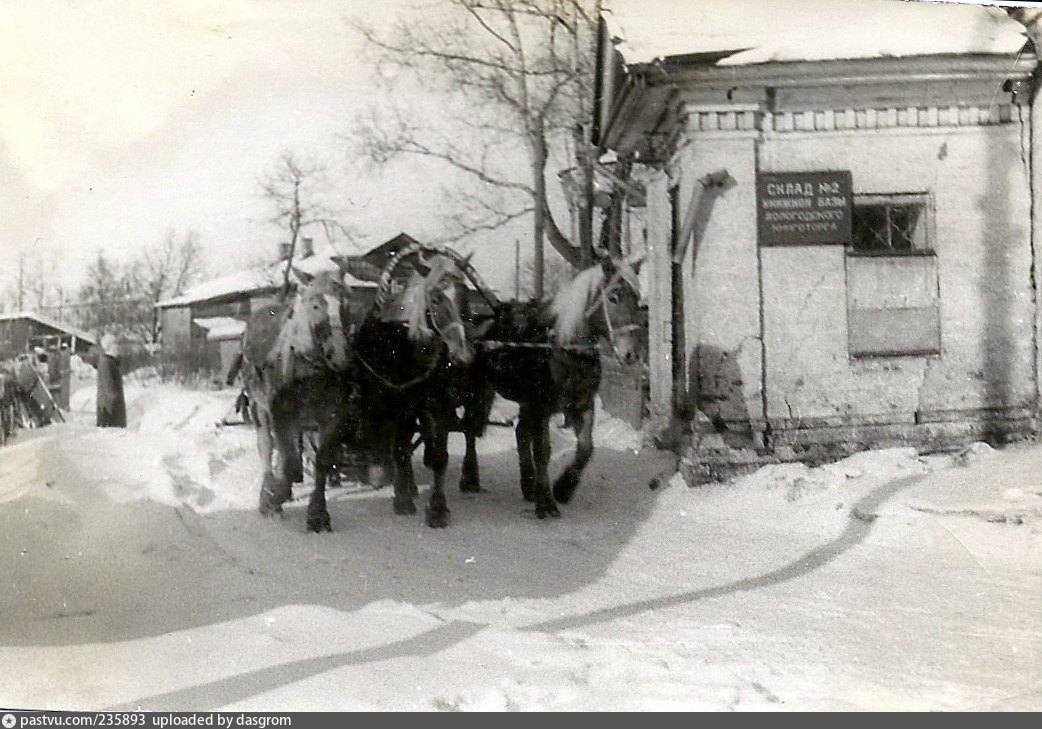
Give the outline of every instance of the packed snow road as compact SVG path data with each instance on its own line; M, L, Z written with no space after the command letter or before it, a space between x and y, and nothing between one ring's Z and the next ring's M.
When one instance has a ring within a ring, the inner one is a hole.
M236 395L152 384L127 388L130 426L125 432L92 428L90 390L77 396L69 423L21 434L0 452L0 705L24 707L190 709L488 709L1042 709L1042 446L1026 444L995 453L982 446L962 456L917 457L910 449L866 453L825 467L771 466L730 484L688 488L678 481L652 492L648 480L672 463L665 454L635 448L633 433L605 419L596 434L598 449L575 500L558 520L539 521L518 492L512 432L495 427L481 447L484 493L466 497L450 489L451 527L431 531L416 517L393 516L389 490L335 489L331 496L332 534L307 534L303 499L290 504L281 520L255 514L258 469L252 431L217 425ZM556 469L572 443L556 433Z

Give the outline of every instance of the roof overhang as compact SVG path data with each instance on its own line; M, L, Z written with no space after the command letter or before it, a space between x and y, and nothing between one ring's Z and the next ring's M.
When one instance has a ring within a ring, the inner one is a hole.
M852 87L872 85L889 87L898 95L905 89L912 100L916 86L949 82L994 82L995 87L1030 80L1037 64L1035 55L1027 50L1014 57L986 54L946 55L818 61L774 62L741 66L720 66L702 53L677 56L646 64L633 64L626 67L626 81L618 91L606 119L602 120L601 148L626 153L648 154L656 136L663 137L685 93L696 90L704 93L718 90L722 100L744 91L762 89ZM771 111L771 95L766 92L756 99L765 111ZM735 105L748 105L751 96L747 94Z

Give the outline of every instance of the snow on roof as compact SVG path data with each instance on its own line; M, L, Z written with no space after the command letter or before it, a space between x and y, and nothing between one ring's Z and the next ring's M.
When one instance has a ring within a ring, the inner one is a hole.
M207 331L207 340L211 341L235 338L240 337L245 330L246 326L246 322L230 317L209 317L193 319L194 323Z
M95 338L82 330L68 325L35 312L23 311L19 312L0 314L0 321L8 321L20 319L31 319L47 326L67 333L92 344L96 343Z
M176 306L181 306L204 301L231 294L258 291L275 287L277 283L277 279L273 277L270 269L260 268L254 268L237 272L210 280L190 288L180 295L157 303L156 308L164 308Z
M266 291L276 288L281 284L285 262L279 261L268 266L243 270L205 282L190 288L178 296L158 302L155 306L161 308L184 306L209 300L228 295ZM339 269L333 259L338 253L330 251L300 259L294 260L293 267L302 272L313 276L325 272L335 272ZM342 279L347 286L360 288L373 287L378 284L358 279L346 273Z
M612 0L605 16L611 35L620 41L617 46L627 63L649 63L666 57L700 53L724 53L717 66L737 66L763 63L939 55L984 54L1015 55L1025 44L1024 28L999 9L974 5L888 0Z

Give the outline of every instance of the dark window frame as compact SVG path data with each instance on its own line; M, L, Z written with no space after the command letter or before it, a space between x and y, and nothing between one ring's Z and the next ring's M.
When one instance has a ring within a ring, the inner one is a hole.
M932 196L928 193L893 193L891 194L855 194L853 199L851 243L846 247L846 255L853 257L866 257L935 256L933 223L934 213ZM866 225L869 230L882 245L875 247L867 247L859 245L859 207L862 211L860 220L866 216L865 209L881 209L885 219L886 242L882 240L878 230L872 230ZM895 247L894 232L905 233L903 229L893 222L894 212L904 208L918 208L919 212L915 228L910 235L903 236L908 245Z

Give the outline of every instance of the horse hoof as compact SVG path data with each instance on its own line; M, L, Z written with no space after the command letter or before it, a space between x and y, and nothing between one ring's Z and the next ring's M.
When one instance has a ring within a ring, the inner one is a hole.
M393 504L394 513L398 515L411 515L416 513L416 505L411 501L396 502Z
M555 484L553 490L554 497L557 502L565 504L569 503L573 496L578 486L578 480L562 475Z
M481 488L481 482L474 477L465 475L460 477L460 494L479 494L486 489Z
M282 513L282 509L281 502L276 500L273 494L269 491L262 491L259 501L259 511L262 516L273 516Z
M331 521L328 512L324 512L316 515L308 515L307 520L307 527L310 532L319 533L324 531L331 532Z
M560 518L560 512L554 503L548 506L537 505L536 510L536 515L538 519L544 519L548 517L555 518Z
M449 512L447 509L434 511L436 510L427 509L426 514L426 522L429 527L434 528L446 528L449 524Z

